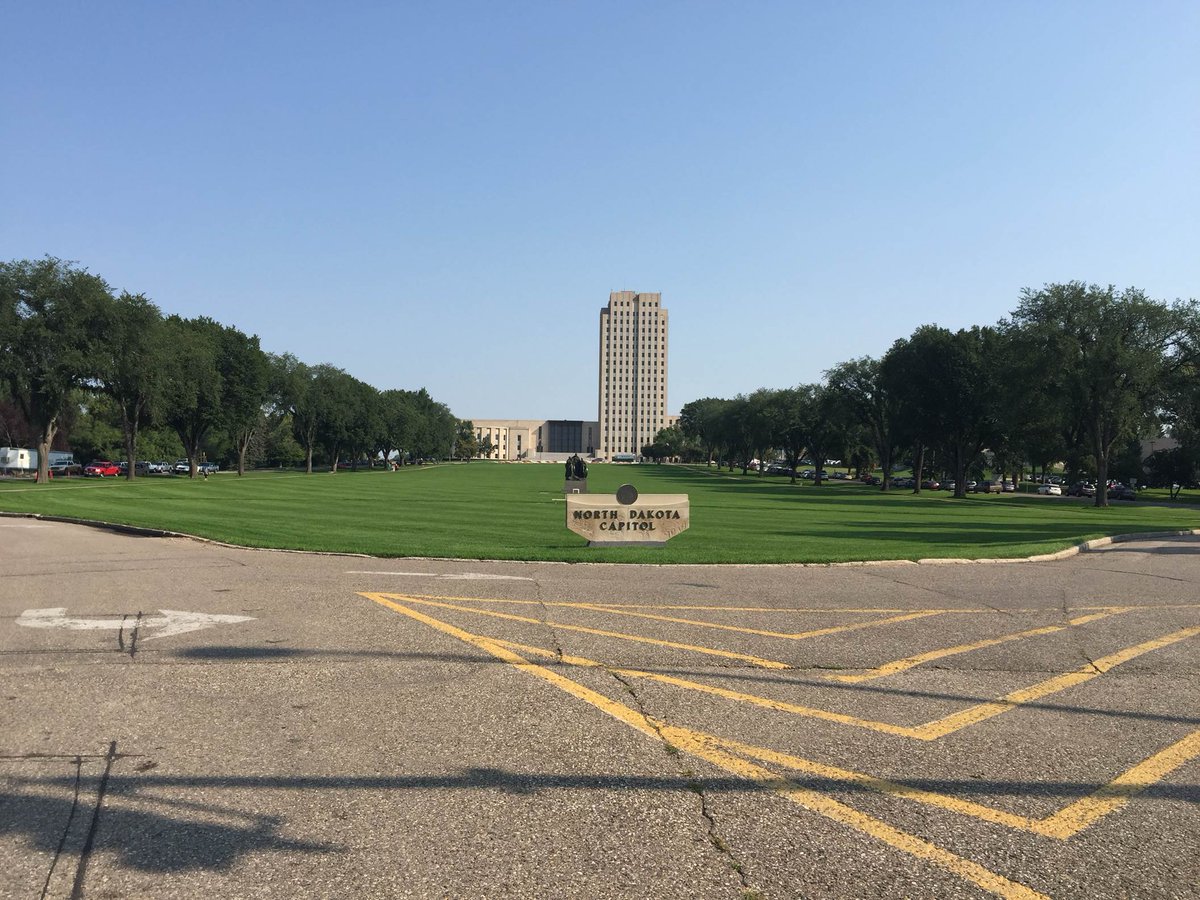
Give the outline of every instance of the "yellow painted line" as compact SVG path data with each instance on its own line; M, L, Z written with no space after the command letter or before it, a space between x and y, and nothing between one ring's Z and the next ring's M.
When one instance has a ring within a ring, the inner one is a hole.
M787 639L802 639L880 626L932 616L941 613L930 611L912 612L883 619L824 628L800 633L788 633L756 629L634 611L594 604L574 603L575 608L658 621L729 631L767 637Z
M1005 900L1047 900L1046 895L1011 880L978 864L857 810L820 792L805 787L745 760L721 751L701 733L664 724L659 729L663 740L724 770L752 781L783 796L797 804L919 859L929 862Z
M820 709L808 707L713 686L673 676L633 669L610 666L590 659L565 655L560 656L554 652L505 640L495 640L499 644L517 651L556 660L569 665L593 668L604 668L626 677L649 680L781 712L874 730L904 737L916 738L914 729L882 722L878 722Z
M710 735L712 741L740 755L852 785L890 796L913 801L1003 826L1061 840L1066 840L1123 806L1133 797L1200 755L1200 734L1200 730L1143 761L1092 793L1044 819L1026 817L953 796L898 783L861 773L830 766L778 751ZM495 643L518 652L537 656L575 666L609 668L594 660L557 654L551 651L497 639ZM612 672L625 677L648 678L690 687L708 687L636 670L613 668Z
M1051 678L1027 688L1012 692L994 701L983 703L965 710L928 723L915 729L919 738L932 740L1007 712L1021 705L1070 688L1091 680L1119 665L1144 654L1170 645L1200 633L1200 626L1192 626L1122 650L1096 660L1092 664L1075 671Z
M527 673L542 679L605 713L648 737L676 747L730 773L750 780L785 797L795 803L915 857L934 864L1006 900L1037 900L1046 896L992 871L813 790L805 788L764 768L720 750L715 739L705 734L658 721L511 652L493 640L469 633L394 602L386 595L363 592L362 596L485 651Z
M571 624L542 620L511 614L446 603L404 595L381 594L377 596L391 597L415 603L511 621L540 625L560 630L574 631L593 635L699 653L729 659L735 659L768 669L791 669L787 663L719 649L663 640Z
M932 661L1014 641L1054 633L1070 627L1081 625L1129 611L1129 607L1116 610L1095 613L1075 618L1066 623L1036 628L986 639L970 643L937 649L890 662L859 674L832 674L823 676L827 679L847 683L859 683L899 673Z
M1177 769L1200 755L1200 729L1138 764L1088 796L1076 801L1057 813L1042 821L1039 832L1065 840L1086 828L1107 814L1125 805L1130 798L1158 782Z
M995 613L995 609L964 609L930 608L915 609L850 607L846 608L788 607L759 607L691 604L680 605L607 603L598 603L578 601L549 601L503 598L454 596L421 594L404 594L408 596L443 601L542 606L573 608L594 608L608 611L631 610L688 611L791 613L893 614L988 613Z
M1051 678L1030 687L1012 692L996 700L984 702L957 713L914 727L860 718L817 708L808 707L714 686L673 676L637 670L609 668L627 676L651 680L780 712L828 721L918 740L932 741L1018 708L1022 705L1084 683L1129 660L1200 633L1200 626L1194 626L1125 649L1099 659L1091 666ZM575 665L600 666L604 664L587 659L563 656L561 660ZM521 645L512 645L531 652L545 652Z
M875 792L918 802L1018 830L1038 831L1040 821L951 796L819 763L789 754L719 737L720 744L736 753L766 762L836 781L857 786Z

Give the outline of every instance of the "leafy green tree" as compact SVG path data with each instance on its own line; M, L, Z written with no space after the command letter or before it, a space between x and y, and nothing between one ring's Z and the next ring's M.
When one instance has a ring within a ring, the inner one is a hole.
M456 429L454 452L455 457L469 462L479 451L479 444L473 423L469 420L459 420Z
M1167 487L1172 500L1177 499L1182 488L1195 486L1200 479L1200 447L1192 444L1154 452L1144 463L1152 486Z
M1141 290L1072 283L1051 284L1038 291L1024 289L1011 326L1023 330L1035 349L1040 368L1068 413L1077 412L1086 427L1097 476L1096 507L1107 506L1107 481L1114 448L1120 440L1138 436L1147 429L1175 374L1188 365L1195 352L1191 337L1193 304L1167 305L1149 299Z
M108 323L104 339L97 343L97 384L113 401L119 414L124 441L124 456L128 463L126 477L131 480L136 477L136 464L140 457L139 437L142 429L152 424L161 407L166 381L165 375L167 351L163 319L158 307L144 296L123 292L109 303L104 315Z
M49 451L62 417L76 390L95 377L95 350L100 338L104 311L112 298L108 286L102 279L61 260L48 257L37 261L24 260L0 263L0 375L28 424L35 430L38 453L38 482L49 480Z
M880 361L869 356L839 364L825 373L828 386L837 404L850 411L869 437L883 473L880 490L888 491L899 441L898 431L899 403L882 376Z
M897 340L880 361L880 375L889 394L896 398L896 440L899 445L913 447L913 493L919 493L924 476L927 449L938 441L943 423L943 405L948 401L938 382L938 354L941 350L941 336L944 330L933 326L921 326L910 338ZM948 402L958 402L952 398Z
M298 360L293 354L285 354L269 357L269 368L268 391L271 403L276 410L286 415L290 421L293 437L303 451L306 473L312 475L314 450L317 444L320 419L320 398L316 389L317 370L322 367L310 367Z
M204 443L213 432L224 424L225 419L222 404L223 382L219 366L220 344L223 326L208 317L186 319L173 315L164 320L165 341L171 349L165 367L164 404L164 419L177 433L189 463L189 476L195 478Z
M349 448L356 409L355 380L341 369L326 365L317 366L312 388L317 412L317 440L328 458L331 472L337 472L342 451Z
M248 450L257 433L265 423L263 412L269 397L270 367L267 355L261 350L258 336L247 335L233 327L221 327L218 338L217 362L221 377L221 407L225 428L233 442L237 453L237 471L239 476L244 475Z
M385 461L391 458L393 451L397 452L398 462L402 465L409 456L414 445L419 424L419 416L411 392L397 389L382 391L379 398L380 411L379 451Z
M367 458L368 467L373 467L372 455L378 444L383 425L380 392L372 386L353 377L349 393L353 399L347 437L347 446L350 452L352 469L356 471L362 458Z
M681 410L678 425L683 434L697 441L704 450L709 464L713 461L714 454L721 443L721 428L722 416L730 401L716 398L703 398L684 405Z

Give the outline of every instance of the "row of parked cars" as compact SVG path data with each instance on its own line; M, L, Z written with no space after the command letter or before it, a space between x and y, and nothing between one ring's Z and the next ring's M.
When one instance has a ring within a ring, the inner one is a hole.
M185 459L181 459L172 464L165 461L135 461L135 474L140 475L167 474L190 474L190 463ZM105 460L97 460L84 467L83 472L84 477L113 477L125 475L128 471L128 461L122 461L118 463ZM203 461L197 465L197 473L205 475L213 474L219 471L219 464Z

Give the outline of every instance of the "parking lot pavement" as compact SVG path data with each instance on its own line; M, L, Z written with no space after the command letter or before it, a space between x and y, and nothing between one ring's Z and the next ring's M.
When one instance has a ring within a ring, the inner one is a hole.
M1125 544L1047 564L838 568L756 567L627 567L347 558L232 550L187 541L130 537L63 525L0 518L0 896L328 896L773 897L1200 897L1200 539L1184 538Z

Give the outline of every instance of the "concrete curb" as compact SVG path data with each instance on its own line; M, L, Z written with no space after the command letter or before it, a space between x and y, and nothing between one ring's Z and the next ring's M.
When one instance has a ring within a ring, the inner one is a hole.
M874 560L825 563L670 563L648 563L574 562L527 560L484 560L472 558L437 557L379 557L361 553L252 547L224 542L190 534L110 522L44 514L0 511L0 518L21 518L86 526L134 536L180 538L229 549L263 552L300 554L368 559L403 559L457 562L491 562L532 565L590 566L621 565L667 568L861 568L915 566L993 565L1019 563L1052 562L1116 544L1136 541L1200 535L1200 529L1192 529L1122 534L1093 539L1054 553L1012 558L924 558L916 560Z

